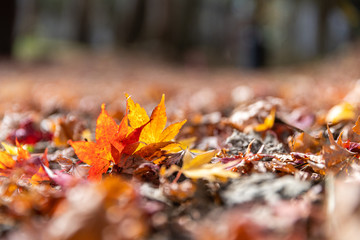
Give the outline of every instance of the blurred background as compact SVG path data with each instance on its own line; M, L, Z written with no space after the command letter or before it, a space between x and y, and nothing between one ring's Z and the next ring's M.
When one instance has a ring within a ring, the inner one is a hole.
M171 62L196 66L222 65L250 68L295 64L317 59L342 50L358 37L360 32L359 19L360 1L354 0L240 0L73 0L3 0L0 9L0 55L3 57L29 61L45 60L65 51L116 52L140 53Z
M292 104L317 109L329 109L347 95L350 90L359 89L360 67L360 1L354 0L154 0L1 0L0 13L0 115L11 108L15 111L34 109L47 114L62 111L78 111L97 115L102 103L106 103L109 109L116 113L124 110L124 91L134 96L144 106L151 110L165 92L168 109L183 118L191 113L208 113L220 110L226 115L233 107L260 97L273 96L291 100Z

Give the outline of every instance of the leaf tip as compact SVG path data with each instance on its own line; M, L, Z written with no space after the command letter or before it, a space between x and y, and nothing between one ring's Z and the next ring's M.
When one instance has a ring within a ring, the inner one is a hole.
M105 103L102 103L101 107L101 111L104 112L105 110Z
M16 137L15 142L17 147L21 147L21 146L17 138Z

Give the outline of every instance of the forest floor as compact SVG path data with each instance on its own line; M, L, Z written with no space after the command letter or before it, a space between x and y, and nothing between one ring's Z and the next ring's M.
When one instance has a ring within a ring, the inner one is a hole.
M344 53L300 66L266 69L256 71L214 67L169 64L146 56L99 54L68 54L56 59L39 62L0 62L0 139L4 148L0 153L0 236L6 239L356 239L358 235L360 196L360 121L356 121L360 111L360 46L354 46ZM110 130L119 123L126 135ZM131 100L140 104L151 117L146 116ZM165 94L166 116L163 111L162 94ZM186 123L180 128L183 123L169 125L186 119ZM170 130L163 130L167 120ZM125 127L120 121L128 118Z

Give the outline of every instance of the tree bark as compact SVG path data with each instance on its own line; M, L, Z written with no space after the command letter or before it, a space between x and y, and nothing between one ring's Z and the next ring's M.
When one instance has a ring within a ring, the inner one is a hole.
M0 13L0 56L3 57L10 57L12 56L12 52L14 39L14 31L16 12L16 1L14 0L4 0L1 2Z
M135 7L134 13L132 17L133 17L127 34L125 42L129 44L130 44L139 40L145 24L145 17L147 6L146 0L137 0Z

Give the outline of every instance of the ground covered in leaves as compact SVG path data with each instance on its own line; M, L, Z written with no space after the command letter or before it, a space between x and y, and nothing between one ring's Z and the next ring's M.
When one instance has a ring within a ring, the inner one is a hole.
M356 239L359 233L360 179L359 155L360 151L360 100L360 83L355 81L360 74L358 58L351 54L299 69L255 72L241 72L229 69L213 70L201 66L196 68L166 66L149 61L113 60L98 55L97 60L77 59L71 65L65 62L30 64L1 63L1 113L0 136L2 147L0 154L0 236L5 239L274 239Z

